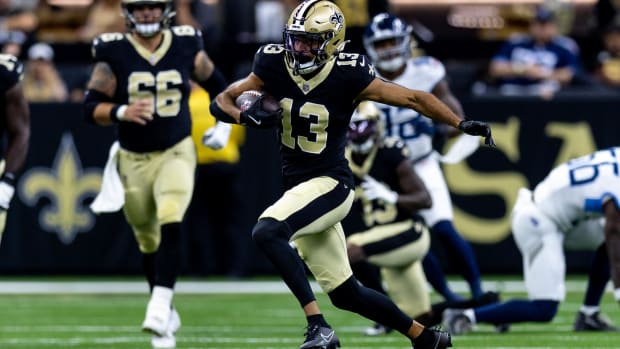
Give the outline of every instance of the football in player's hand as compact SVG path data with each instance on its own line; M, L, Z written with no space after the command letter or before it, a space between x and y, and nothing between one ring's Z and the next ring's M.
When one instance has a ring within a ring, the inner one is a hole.
M245 91L240 95L236 98L235 103L236 105L242 112L247 110L262 94L262 92L254 90L247 90L249 91Z
M260 108L262 110L268 112L274 112L280 109L278 101L272 96L263 92L255 90L249 90L244 92L237 97L235 102L238 108L243 112L247 110L260 96L264 95Z

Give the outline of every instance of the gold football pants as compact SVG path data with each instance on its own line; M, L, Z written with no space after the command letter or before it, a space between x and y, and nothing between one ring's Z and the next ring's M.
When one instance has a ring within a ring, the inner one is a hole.
M181 222L192 196L194 184L194 173L196 165L196 152L194 144L191 138L187 137L175 145L163 151L144 153L136 153L121 149L119 153L119 172L125 192L125 203L123 211L128 222L132 227L141 252L150 253L157 251L160 241L160 226L167 223Z

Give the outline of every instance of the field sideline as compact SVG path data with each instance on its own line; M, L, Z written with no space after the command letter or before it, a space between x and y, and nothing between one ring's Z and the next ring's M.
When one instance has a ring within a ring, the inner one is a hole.
M68 281L48 282L41 278L34 280L0 280L0 311L0 349L36 349L59 348L90 349L150 349L149 336L139 331L148 296L141 281L128 280L116 281L109 279L102 281L92 278L85 282ZM303 340L305 321L294 298L280 281L258 281L238 282L181 280L174 303L182 317L183 325L177 335L179 349L298 348ZM567 282L568 298L551 324L516 324L508 334L496 334L491 326L480 326L477 332L453 338L454 348L514 349L519 348L541 349L546 348L620 348L620 334L574 333L571 328L575 313L580 306L585 283L583 279L577 278ZM365 337L359 334L370 323L359 316L335 309L324 294L318 291L317 296L326 316L340 337L344 348L369 349L400 349L411 348L407 340L397 334L379 337ZM515 278L486 282L487 289L500 289L504 299L522 295L522 283ZM608 291L604 297L603 311L616 323L620 323L620 310ZM457 291L465 291L465 285L460 282L450 282Z

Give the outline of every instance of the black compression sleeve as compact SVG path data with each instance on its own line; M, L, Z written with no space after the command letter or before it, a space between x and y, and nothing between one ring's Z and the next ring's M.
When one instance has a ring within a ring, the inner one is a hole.
M94 115L94 111L96 107L99 103L106 102L112 102L111 98L105 94L96 90L88 89L85 94L85 97L83 103L83 107L84 117L87 122L91 123L95 123Z
M210 111L213 116L218 120L226 123L237 124L236 120L232 117L219 108L219 107L214 99L213 99L210 104Z
M219 69L215 68L209 78L203 81L197 81L198 84L209 93L211 99L215 99L215 97L227 87L227 83L225 78Z

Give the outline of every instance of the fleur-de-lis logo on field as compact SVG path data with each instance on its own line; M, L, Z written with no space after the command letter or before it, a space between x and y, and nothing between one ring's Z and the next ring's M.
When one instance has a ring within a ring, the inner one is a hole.
M29 170L22 176L19 187L21 200L33 208L42 197L47 197L51 202L44 207L39 214L39 223L42 229L51 232L57 233L60 240L65 244L71 244L78 232L90 230L96 221L93 215L84 204L84 200L97 194L101 185L101 168L82 169L81 162L72 137L70 133L64 133L52 167L36 167Z

